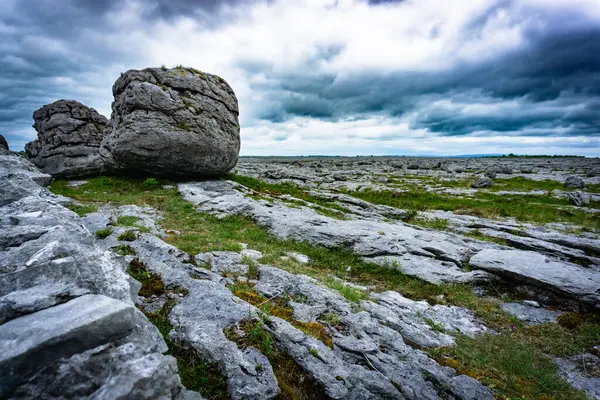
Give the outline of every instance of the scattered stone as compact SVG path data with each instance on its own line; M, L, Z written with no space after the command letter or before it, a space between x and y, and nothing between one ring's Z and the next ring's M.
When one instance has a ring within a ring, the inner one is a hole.
M556 358L555 361L559 369L559 374L571 384L575 388L583 391L589 396L594 399L600 399L600 358L588 353L562 358Z
M311 261L310 257L307 256L303 254L295 252L288 252L287 251L286 256L292 259L301 264L307 264Z
M170 177L195 177L215 175L232 169L237 162L240 145L238 114L238 102L232 89L222 78L190 68L176 68L170 69L148 68L143 70L130 70L123 74L113 85L113 131L102 141L102 153L113 170L124 172L137 172Z
M489 168L485 171L484 175L489 178L492 179L496 179L497 176L497 172L496 168Z
M256 261L260 260L263 256L263 255L260 251L249 249L245 249L240 252L240 253L242 256L243 257L248 257Z
M480 176L476 181L471 184L471 187L475 188L479 188L490 187L493 185L493 180L487 176Z
M534 172L534 166L530 165L526 166L521 166L520 169L521 173L528 174L530 174Z
M556 322L557 318L562 313L538 307L540 305L534 306L524 303L506 303L502 305L503 309L520 320L524 321L526 325L530 326L539 324Z
M529 251L513 250L485 249L470 258L470 266L504 276L509 280L516 280L546 289L563 296L575 299L581 302L597 306L600 302L600 274L594 270L570 263L553 260L541 254Z
M31 160L41 171L57 177L75 177L92 175L101 173L104 168L104 163L99 153L100 144L110 129L109 121L95 110L73 100L60 100L51 104L46 105L34 112L34 126L38 135L38 139L32 142L27 143L25 147L27 155Z
M570 203L578 207L589 206L590 202L590 196L587 194L580 191L575 191L577 192L568 192L567 194L568 200L569 198Z
M69 181L67 185L70 187L78 187L83 185L89 182L85 180L75 180L73 181Z
M539 308L540 306L540 305L537 301L529 300L523 300L522 302L523 304L528 306L533 307Z
M581 189L585 187L585 184L582 178L578 176L570 176L565 180L564 187L568 189Z

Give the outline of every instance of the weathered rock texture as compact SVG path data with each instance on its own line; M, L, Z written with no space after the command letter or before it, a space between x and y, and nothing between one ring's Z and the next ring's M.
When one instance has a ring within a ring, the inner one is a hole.
M122 75L113 86L114 101L112 107L113 132L103 140L103 154L112 168L118 171L139 172L162 176L202 176L218 174L229 170L236 165L240 146L237 99L231 87L220 77L188 68L161 69L156 67L143 70L131 70Z
M5 150L9 150L9 146L4 136L0 135L0 148L4 148Z
M186 391L180 383L175 358L161 354L168 349L157 329L134 306L131 296L130 279L110 253L96 247L94 238L84 226L79 216L61 205L66 199L53 195L40 185L47 185L52 177L41 173L28 161L16 155L0 153L0 398L88 398L103 399L126 398L146 399L165 398L193 398L196 394Z
M193 349L210 361L215 363L226 378L231 399L268 399L276 397L280 390L269 360L255 348L239 348L224 334L224 330L233 328L250 319L259 321L260 311L235 295L225 286L233 282L229 276L236 275L243 281L248 280L249 268L244 262L244 257L253 257L258 273L255 289L269 299L284 297L302 299L302 302L289 301L295 320L305 322L315 322L332 313L340 317L339 323L328 330L332 337L332 347L296 328L292 323L274 316L267 317L264 327L274 339L273 345L288 355L314 380L322 398L343 399L410 399L414 400L451 398L462 399L493 399L492 391L474 379L439 364L418 348L454 345L454 338L445 332L455 332L471 336L488 331L469 311L458 307L436 305L410 300L393 291L375 294L358 309L337 292L307 276L293 274L272 266L260 264L262 254L255 250L210 252L197 254L193 258L151 234L140 234L130 245L136 252L135 256L154 274L160 276L165 285L183 287L188 294L168 313L173 329L169 335L170 339L184 347ZM84 219L92 229L100 219L121 211L102 209ZM98 243L108 249L117 245L122 228L115 228L115 232ZM166 300L138 297L138 305L147 311L152 310L156 301L163 305ZM442 327L444 332L432 328L431 324Z
M476 188L480 188L489 187L493 185L493 181L490 177L486 176L480 176L476 181L472 183L471 187Z
M31 161L44 172L57 177L71 177L91 175L101 173L103 169L103 161L99 153L99 148L103 138L110 128L109 121L95 110L73 100L60 100L51 104L46 105L34 112L34 127L38 134L38 139L26 145L26 152Z

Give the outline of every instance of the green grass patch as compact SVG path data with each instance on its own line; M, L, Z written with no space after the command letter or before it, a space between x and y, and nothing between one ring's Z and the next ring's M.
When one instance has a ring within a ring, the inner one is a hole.
M352 286L341 280L337 279L330 278L323 281L327 286L337 291L341 294L348 300L352 302L357 304L361 301L368 298L368 294L361 290Z
M422 188L425 186L437 187L456 188L461 188L468 189L473 180L474 179L447 179L426 175L402 175L404 176L391 178L389 182L398 187L412 190Z
M119 246L112 247L111 250L117 254L122 256L131 255L136 255L136 251L131 246L127 245L117 245Z
M494 185L487 189L491 191L530 191L539 190L548 192L556 189L560 190L564 190L564 183L554 180L547 179L545 180L533 180L518 176L519 177L507 178L500 178L494 179Z
M156 188L160 186L162 184L155 178L151 177L149 178L148 178L143 181L143 185L148 188Z
M137 239L137 235L135 231L133 230L127 230L119 235L118 238L119 241L133 241Z
M252 320L248 319L240 322L237 326L228 327L224 332L227 338L236 343L240 349L246 349L250 347L257 348L268 358L281 390L281 394L277 398L281 399L310 400L328 398L318 384L311 375L307 373L296 363L294 359L276 346L272 337L265 327L265 322L258 320ZM256 364L255 369L256 373L261 373L264 369L264 365Z
M164 284L159 276L149 271L144 264L138 258L134 258L130 263L126 272L139 282L143 285L142 286L138 293L140 296L149 297L153 295L159 296L165 294L166 290Z
M136 216L122 215L117 218L116 224L119 226L124 226L137 228L140 232L146 233L151 232L149 228L143 225L138 223L142 219Z
M311 195L306 191L291 183L281 183L273 184L265 182L255 178L234 174L227 174L224 178L238 183L259 193L275 196L289 195L294 197L317 205L322 207L313 207L318 213L335 218L343 218L343 213L350 213L349 209L338 204L334 201ZM300 203L296 205L306 205Z
M111 227L107 227L102 229L96 230L95 234L98 239L104 239L109 236L113 233L113 229Z
M480 193L475 197L443 195L420 190L416 190L404 193L389 191L380 191L366 190L364 191L346 191L345 193L372 203L386 205L407 210L437 210L452 211L456 213L473 215L485 218L513 217L521 221L540 223L565 222L577 225L600 229L600 216L570 207L568 200L555 198L548 196L500 196L493 193Z
M259 279L260 272L258 264L258 262L252 258L245 255L242 259L242 264L244 264L248 265L248 271L246 275L248 279Z
M178 129L186 131L191 131L191 127L190 126L187 122L183 121L177 125L177 127Z
M586 184L585 189L586 192L593 193L600 193L600 184Z
M582 393L574 389L564 380L558 377L556 364L538 348L518 335L506 333L500 335L490 334L484 334L473 338L458 336L456 346L446 348L429 350L430 354L442 364L456 369L459 373L469 375L493 388L505 398L514 399L545 399L568 400L584 400L588 398Z
M449 225L448 219L438 218L415 218L410 221L411 225L412 224L420 226L426 228L436 230L446 230Z
M90 213L93 213L98 211L98 206L94 204L75 204L71 203L66 206L70 209L70 210L75 212L76 213L81 217L82 217Z

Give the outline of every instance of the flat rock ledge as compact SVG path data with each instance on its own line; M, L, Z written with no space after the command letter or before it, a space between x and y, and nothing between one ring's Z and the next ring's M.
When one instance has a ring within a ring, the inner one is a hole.
M264 327L273 338L275 346L293 359L298 366L313 379L319 392L316 398L349 399L441 399L448 395L458 399L493 399L492 391L474 379L438 364L421 349L453 345L455 340L451 333L473 336L489 330L466 309L439 305L431 306L427 302L410 300L393 291L373 295L358 305L349 302L338 292L307 276L293 274L261 262L262 254L256 250L246 249L240 252L218 251L197 254L192 257L154 235L140 232L135 239L126 243L134 255L123 256L124 263L143 265L149 273L159 277L166 288L176 288L185 293L168 313L168 319L173 328L169 334L170 340L183 348L194 350L206 360L217 365L227 382L227 388L232 399L275 399L281 391L275 373L268 358L253 347L241 348L223 332L238 328L246 321L264 321ZM267 299L276 299L282 296L301 301L289 301L295 323L273 316L267 317L253 305L239 298L227 287L238 282L250 282L256 293ZM331 346L298 329L297 323L317 323L327 314L336 315L340 322L328 328L331 338ZM154 312L168 304L170 297L166 295L138 296L136 304L147 312ZM83 219L92 230L98 227L97 222L115 214L116 210L103 208ZM115 227L114 232L97 243L107 249L120 245L118 238L126 228ZM258 277L249 277L248 257L254 259Z
M600 307L600 283L599 258L587 256L582 250L598 248L598 240L574 239L568 236L552 233L532 232L532 236L524 237L509 233L510 227L485 223L472 217L465 218L465 225L480 227L481 232L500 238L525 250L517 249L486 241L475 240L456 233L430 230L400 222L388 222L377 216L341 220L321 215L309 207L291 207L283 201L276 199L272 201L258 200L246 195L244 186L226 180L194 182L178 184L184 198L196 205L198 210L222 217L230 215L244 215L252 218L278 238L298 240L330 248L345 247L360 255L367 261L385 265L434 284L447 283L471 283L475 284L503 280L531 287L554 294L559 298L572 300L586 307Z
M0 398L88 398L103 399L126 398L146 399L167 398L201 399L197 393L187 391L180 383L175 358L162 354L168 349L159 332L134 305L131 295L130 278L110 253L96 246L94 238L84 226L80 217L63 206L65 199L52 194L42 186L51 183L51 177L41 173L29 162L16 155L2 153L0 159L0 316Z

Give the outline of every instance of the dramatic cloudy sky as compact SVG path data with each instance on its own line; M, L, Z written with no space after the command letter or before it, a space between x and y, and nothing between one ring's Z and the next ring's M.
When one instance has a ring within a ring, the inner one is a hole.
M14 150L36 137L31 127L33 110L60 98L76 99L110 117L111 85L123 70L152 66L182 64L220 75L231 84L240 101L243 155L360 154L480 154L484 153L573 154L600 156L600 0L377 0L236 0L0 0L0 130Z

